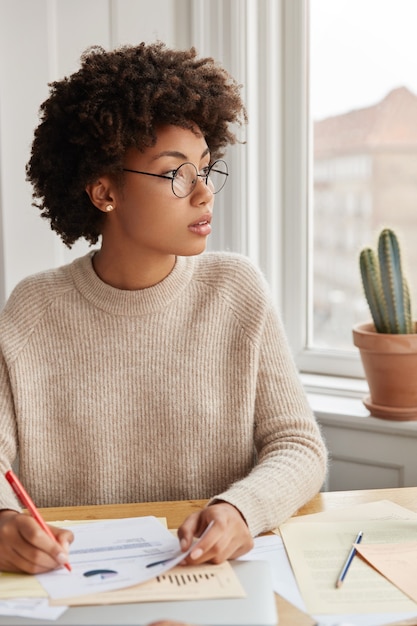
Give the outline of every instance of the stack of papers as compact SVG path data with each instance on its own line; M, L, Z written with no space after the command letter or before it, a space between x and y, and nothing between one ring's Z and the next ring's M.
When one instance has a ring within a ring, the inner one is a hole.
M389 501L373 503L293 518L281 526L275 535L256 538L254 548L240 560L266 560L270 564L274 591L300 610L313 616L321 626L332 626L336 623L350 623L356 626L380 626L417 616L417 540L417 514ZM76 538L70 552L71 573L63 568L37 577L12 574L0 574L0 614L55 620L69 605L108 604L150 601L245 597L244 591L230 564L193 566L178 565L185 556L180 552L177 538L155 517L83 523L58 524L72 529ZM342 588L336 589L335 583L347 554L359 530L365 532Z
M337 614L338 620L366 626L385 624L399 620L417 616L417 561L416 556L417 514L388 500L338 510L293 518L280 527L280 532L307 611L322 624L333 624ZM359 530L363 531L363 542L356 546L357 554L353 560L342 586L337 589L335 584L342 566Z
M245 593L229 562L221 565L178 566L204 535L185 553L180 550L178 539L157 518L150 516L71 525L63 523L59 526L71 529L75 538L70 548L69 559L72 571L62 568L36 576L9 574L0 575L0 614L49 619L57 619L68 606L77 605L110 604L172 600L245 597Z

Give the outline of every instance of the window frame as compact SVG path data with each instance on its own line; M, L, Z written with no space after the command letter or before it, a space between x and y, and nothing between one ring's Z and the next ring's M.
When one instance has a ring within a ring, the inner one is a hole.
M284 0L283 85L284 100L283 105L283 182L284 239L283 244L283 300L282 309L285 326L298 368L302 372L356 379L364 379L363 368L357 351L324 350L307 346L312 323L307 314L312 308L312 275L313 271L312 254L313 229L312 218L312 164L311 151L312 139L309 121L309 59L309 0ZM346 392L345 380L343 386Z

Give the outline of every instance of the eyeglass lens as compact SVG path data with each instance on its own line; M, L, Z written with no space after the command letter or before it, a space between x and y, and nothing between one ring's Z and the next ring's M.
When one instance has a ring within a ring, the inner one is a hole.
M199 177L203 179L214 194L218 193L222 189L226 182L228 174L227 164L222 160L217 160L209 168L207 177L201 174L199 176L195 166L191 163L184 163L178 168L172 180L172 189L174 194L178 197L182 198L188 196L193 190Z

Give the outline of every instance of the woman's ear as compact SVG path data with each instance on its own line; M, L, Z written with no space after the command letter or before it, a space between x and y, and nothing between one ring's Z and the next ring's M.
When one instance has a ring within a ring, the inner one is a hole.
M88 184L85 189L93 205L103 212L109 212L115 209L116 206L112 183L108 177L103 176L93 183Z

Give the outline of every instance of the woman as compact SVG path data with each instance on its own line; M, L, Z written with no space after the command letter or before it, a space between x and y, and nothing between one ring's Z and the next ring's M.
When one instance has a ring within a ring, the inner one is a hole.
M109 53L97 47L85 52L79 72L52 84L49 98L43 104L27 170L41 214L69 247L81 237L99 248L68 265L24 279L14 290L0 318L0 465L4 474L19 454L19 476L38 506L53 506L209 498L208 506L187 518L178 530L183 551L214 520L212 528L187 560L194 563L219 562L242 555L253 546L252 537L281 523L321 488L326 466L325 447L298 378L283 331L262 275L245 257L228 253L203 253L212 227L214 198L227 181L228 168L222 157L227 145L236 141L231 125L247 121L239 87L229 74L211 59L198 59L194 49L174 52L160 43L123 48ZM53 528L57 543L40 530L33 520L22 514L5 480L0 482L0 571L44 572L68 561L69 531Z

